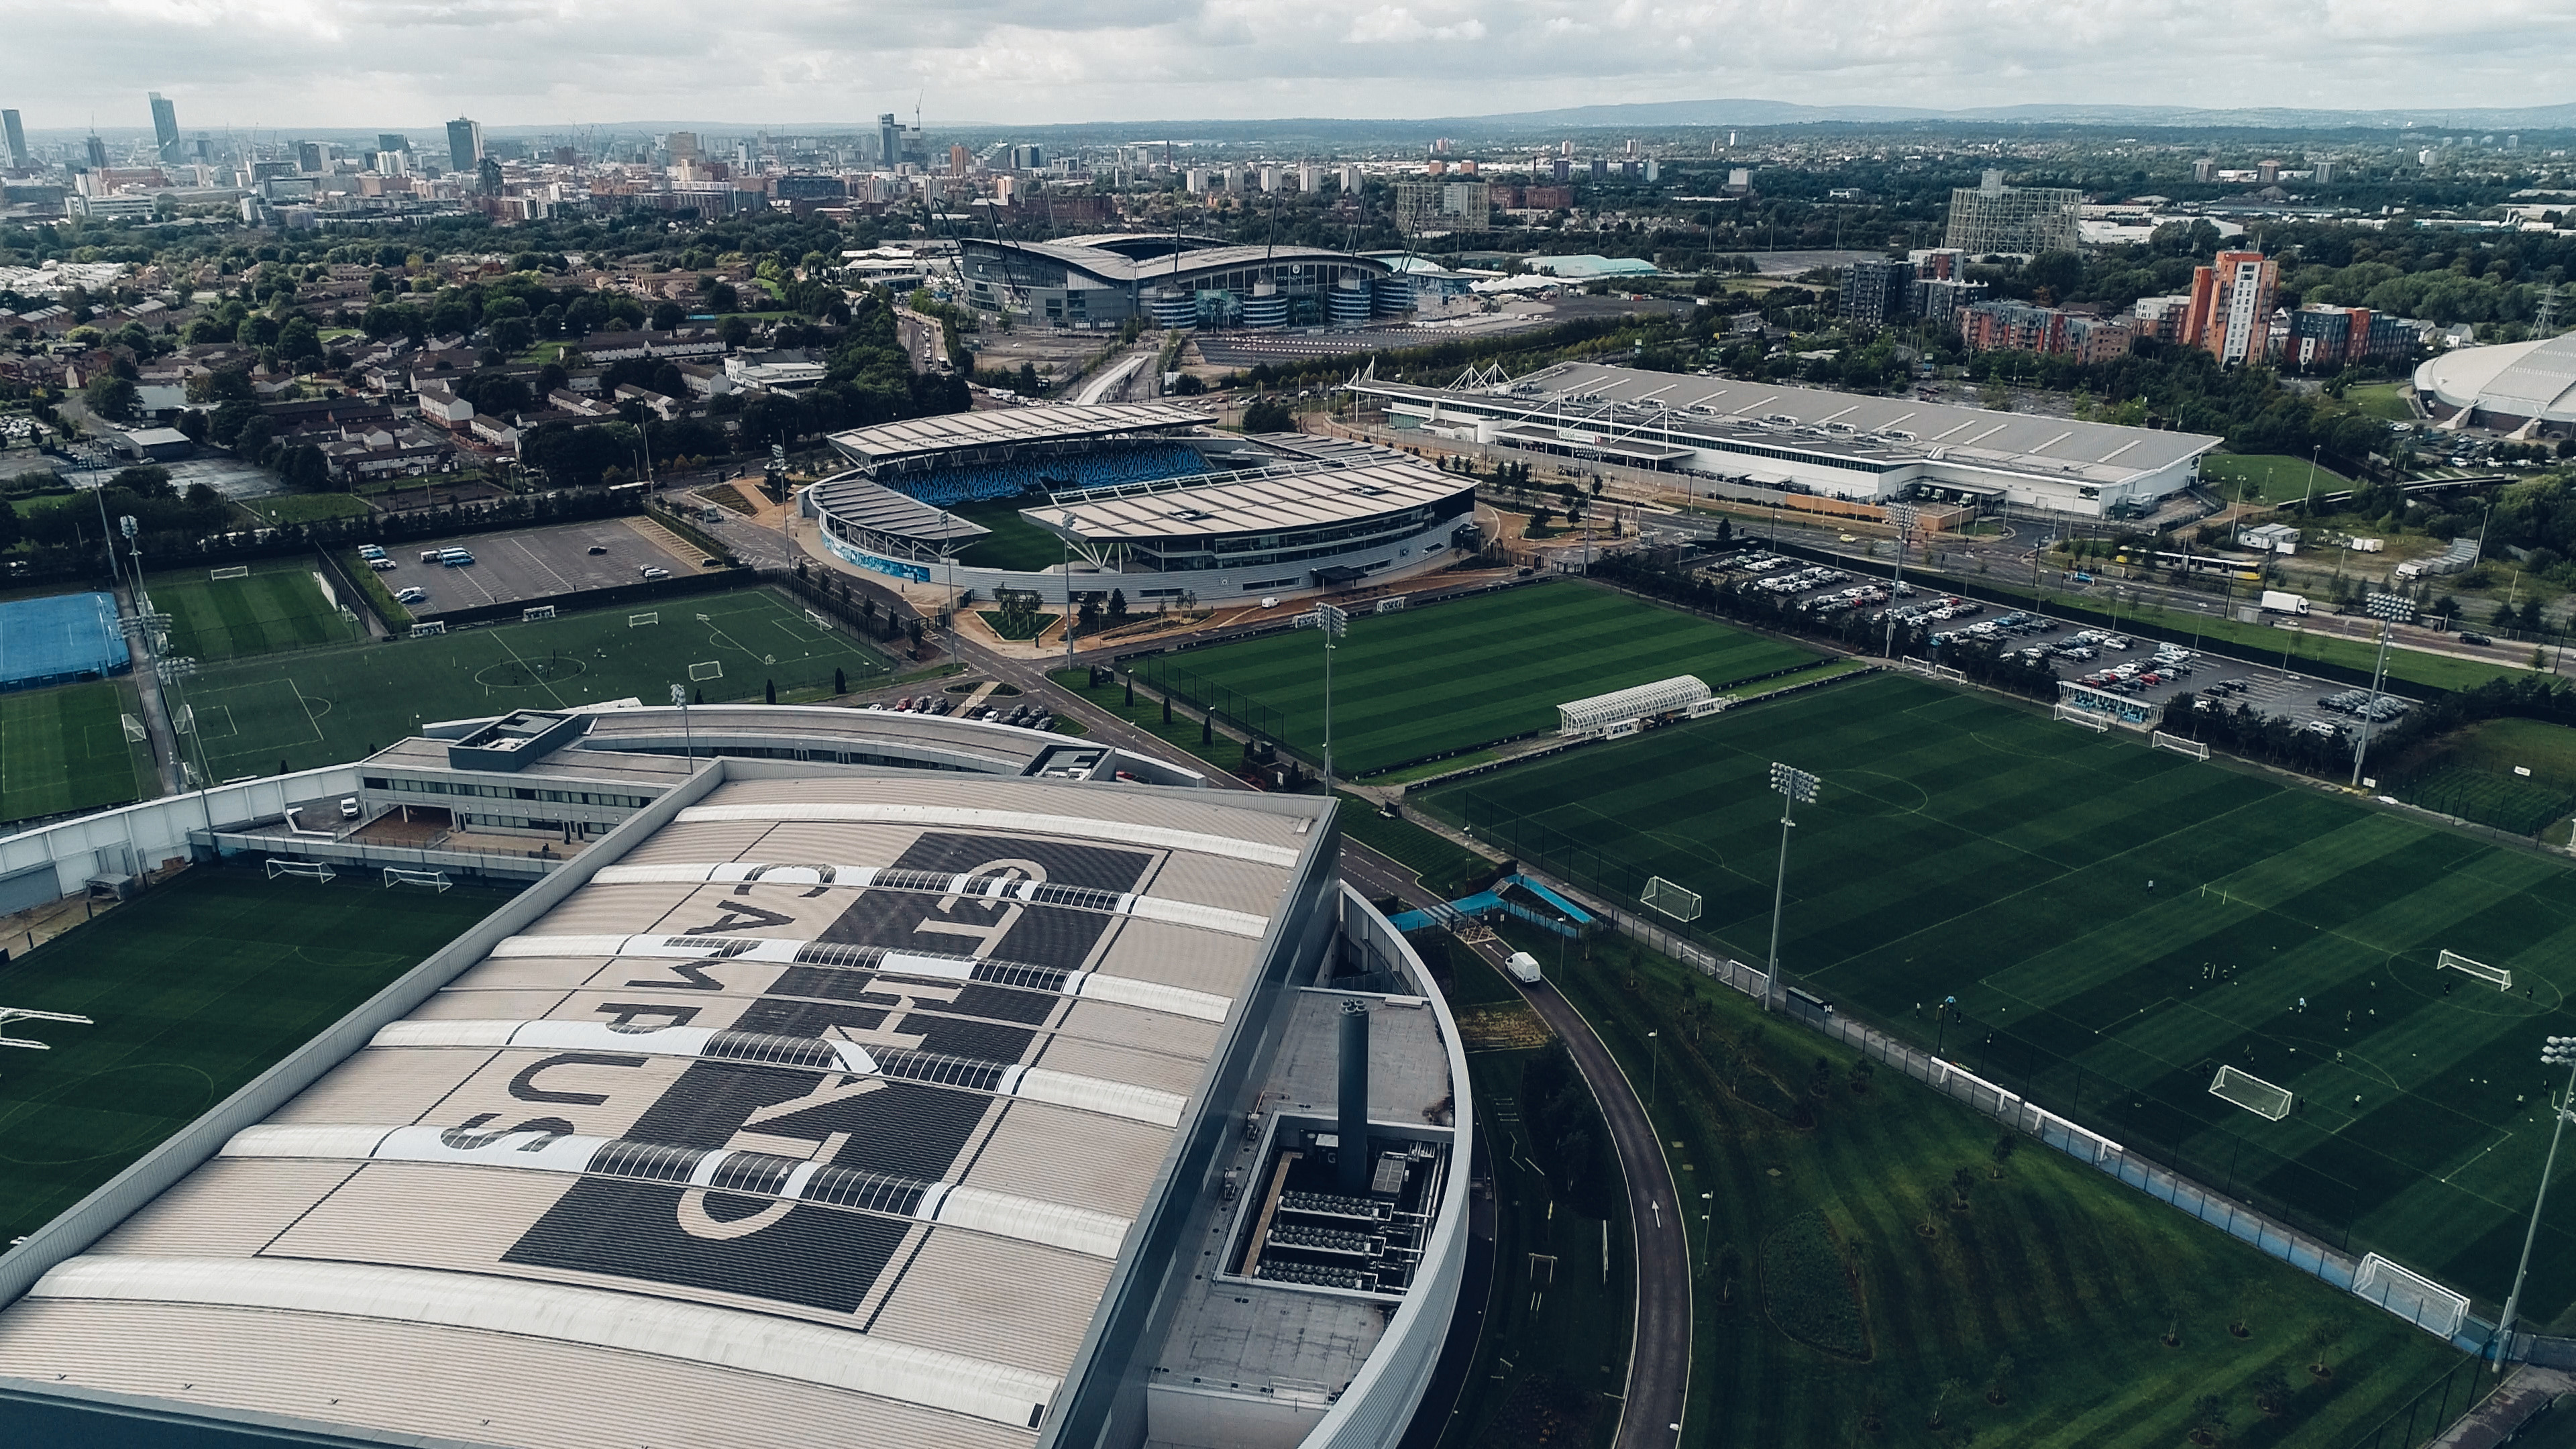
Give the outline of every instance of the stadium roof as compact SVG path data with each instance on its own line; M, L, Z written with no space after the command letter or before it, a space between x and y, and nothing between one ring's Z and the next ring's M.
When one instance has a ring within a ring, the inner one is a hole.
M466 939L457 974L0 1313L0 1377L300 1422L370 1437L553 1444L1030 1446L1086 1355L1210 1065L1273 952L1273 927L1328 834L1289 802L977 778L837 772L725 779L667 821L601 842L564 869L571 885L541 916Z
M1097 543L1146 538L1165 539L1238 534L1365 519L1450 498L1472 488L1472 483L1410 459L1391 458L1334 468L1299 467L1248 478L1133 489L1116 496L1100 496L1024 509L1023 516L1047 529Z
M2549 339L2458 349L2419 365L2414 379L2418 392L2430 394L2452 407L2479 409L2518 418L2563 422L2576 421L2576 332Z
M2217 437L1810 388L1564 362L1518 378L1504 388L1469 392L1373 381L1353 384L1359 391L1440 402L1476 403L1495 413L1579 428L1598 441L1651 447L1700 436L1716 441L1750 441L1799 452L1891 463L1933 461L2039 474L2106 485L2183 461L2219 445Z
M1119 286L1167 284L1205 274L1247 267L1330 265L1379 274L1390 270L1384 262L1351 253L1305 246L1208 246L1138 258L1099 245L1079 245L1072 241L1047 242L974 239L964 245L991 251L1013 251L1083 271L1099 281Z
M930 416L830 434L827 441L863 467L874 468L906 463L946 453L1009 445L1103 438L1129 432L1154 432L1208 424L1213 419L1205 412L1169 404L1042 405Z
M989 534L986 528L916 500L910 496L872 482L859 473L853 472L827 477L814 485L817 505L858 527L933 542L961 542Z

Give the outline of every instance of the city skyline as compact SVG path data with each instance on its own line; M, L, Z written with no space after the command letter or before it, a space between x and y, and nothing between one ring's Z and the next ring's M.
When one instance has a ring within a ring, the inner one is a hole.
M2393 5L2245 7L2116 3L2075 14L2023 0L1980 6L1865 0L1831 31L1722 4L1626 5L1581 11L1521 0L1251 7L1211 0L1125 0L1072 13L1012 0L948 12L874 6L823 13L749 10L718 26L649 4L602 17L574 8L505 3L445 10L354 3L321 10L123 0L119 44L96 45L97 14L10 1L16 65L0 62L0 92L36 132L149 124L142 94L156 89L184 108L193 129L363 128L471 114L491 127L695 121L731 125L860 126L886 108L947 125L1297 118L1424 119L1587 105L1753 95L1791 104L1930 107L2119 103L2213 107L2486 107L2504 97L2547 105L2530 82L2576 54L2576 14L2520 2L2433 13ZM2225 31L2231 51L2298 57L2252 98L2234 73L2207 65L2196 38Z

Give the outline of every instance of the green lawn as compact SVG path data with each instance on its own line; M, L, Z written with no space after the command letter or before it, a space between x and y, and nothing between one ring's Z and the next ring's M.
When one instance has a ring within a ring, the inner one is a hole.
M1687 673L1715 688L1815 660L1809 650L1601 588L1570 582L1548 582L1387 615L1357 614L1333 661L1335 766L1355 777L1556 727L1560 703ZM1300 630L1146 660L1144 678L1164 681L1310 754L1320 754L1324 724L1322 635Z
M2345 395L2346 402L2369 416L2392 422L2412 422L2416 417L2403 394L2401 383L2389 382L2358 385L2348 389Z
M241 505L269 524L301 523L333 518L363 516L374 511L362 499L348 494L331 493L327 494L282 494L244 500Z
M829 697L839 670L854 690L886 676L889 661L845 630L816 628L799 608L771 591L756 588L666 601L651 612L659 622L630 627L631 611L617 609L390 642L365 643L206 667L180 687L181 700L193 710L214 779L351 760L411 733L424 723L532 708L555 708L627 697L663 704L673 683L710 703L761 699L774 680L782 703Z
M1113 683L1093 690L1087 669L1068 670L1051 670L1049 678L1059 686L1170 745L1178 757L1194 758L1221 774L1233 772L1244 763L1244 744L1221 732L1205 728L1201 719L1188 709L1174 709L1170 722L1164 722L1161 703L1141 695L1133 705L1125 704L1125 686Z
M122 719L140 716L134 686L126 680L109 680L0 694L0 822L124 804L159 792L143 745L129 741Z
M465 886L442 893L383 890L364 876L346 875L332 884L293 879L265 881L254 871L197 868L0 967L0 1002L91 1016L95 1026L24 1023L11 1032L50 1043L46 1052L12 1052L0 1076L0 1243L34 1230L496 908L507 893Z
M2310 482L2311 460L2284 455L2246 455L2214 453L2202 458L2201 475L2222 498L2232 501L2238 496L2238 483L2243 482L2246 500L2273 503L2295 502L2305 496ZM2341 490L2350 487L2350 480L2321 465L2314 469L2315 488L2321 492Z
M2287 1213L2357 1250L2372 1247L2492 1304L2508 1289L2547 1133L2537 1042L2550 1031L2576 1034L2566 992L2576 987L2576 872L2562 861L2482 843L2297 783L2148 749L2135 735L2080 732L2031 709L1885 675L1436 790L1427 802L1499 848L1634 900L1651 873L1704 894L1698 932L1740 960L1765 958L1781 827L1767 766L1781 760L1822 776L1821 798L1799 810L1780 955L1794 977L1861 1018L1910 1036L2143 1152ZM2576 1223L2561 1219L2542 1233L2527 1304L2554 1319L2576 1298ZM2270 1123L2207 1093L2222 1061L2297 1092L2301 1110ZM2434 966L2445 948L2514 972L2510 994Z
M191 569L148 576L146 589L155 608L171 617L167 655L210 661L361 639L360 625L345 616L326 593L318 573L307 560L289 559L252 564L248 577L216 580L213 569Z
M1999 1123L1879 1065L1856 1077L1856 1055L1762 1014L1752 1002L1620 937L1607 937L1549 974L1651 1096L1700 1271L1686 1444L1831 1449L1847 1446L2184 1446L2201 1395L2217 1397L2231 1426L2222 1443L2345 1449L2434 1378L2467 1362L2433 1337L2025 1137L1998 1163ZM2253 1393L2268 1370L2279 1372L2288 1392L2276 1415L2258 1410ZM1505 937L1554 961L1552 938L1510 922ZM2321 1355L2331 1378L2308 1371Z
M1338 817L1343 835L1413 870L1422 886L1446 900L1466 895L1495 871L1494 865L1483 857L1411 821L1382 816L1372 801L1342 792Z
M2536 834L2576 810L2576 730L2533 720L2499 719L2468 725L2392 766L2381 788L2414 804L2525 835Z
M1032 572L1058 567L1066 560L1063 540L1027 520L1019 512L1024 499L1008 499L963 504L946 510L956 516L991 530L987 536L978 539L958 553L960 560L973 566Z

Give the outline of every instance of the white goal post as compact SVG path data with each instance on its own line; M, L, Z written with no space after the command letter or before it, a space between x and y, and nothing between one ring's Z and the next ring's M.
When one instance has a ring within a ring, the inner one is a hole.
M2436 970L2456 970L2494 985L2500 991L2508 991L2512 984L2512 972L2507 968L2487 965L2446 949L2440 952Z
M2466 1297L2374 1253L2367 1253L2354 1273L2353 1293L2412 1323L2447 1338L2456 1336L2466 1320L2470 1302Z
M830 620L824 615L817 611L807 608L804 612L808 622L818 629L828 631L833 627Z
M2057 720L2074 724L2090 729L2098 733L2107 733L2110 726L2109 721L2099 714L2061 703L2054 707L2054 715Z
M630 629L645 626L658 624L658 610L631 614L627 617L627 625Z
M688 666L688 678L694 682L703 682L722 678L721 661L707 661L700 663L693 663Z
M2158 731L2151 733L2151 748L2165 749L2203 761L2209 759L2210 751L2206 744Z
M1640 897L1641 903L1674 919L1687 922L1698 919L1702 910L1702 896L1661 877L1651 877Z
M231 566L210 570L210 581L222 581L246 579L251 573L249 566Z
M2272 1121L2278 1121L2289 1115L2295 1100L2293 1094L2285 1089L2229 1065L2222 1065L2209 1088L2211 1094Z
M326 883L336 878L337 871L324 862L271 859L265 863L266 878L273 880L283 875L314 879Z
M398 884L426 887L442 894L453 886L445 872L388 866L383 868L383 886L388 889Z
M522 615L523 623L556 618L558 612L555 605L544 605L525 608Z
M148 740L148 734L142 721L132 714L121 714L121 723L124 735L130 741L140 742Z
M430 622L416 622L410 627L409 635L413 638L418 638L442 635L448 630L445 621L432 621Z

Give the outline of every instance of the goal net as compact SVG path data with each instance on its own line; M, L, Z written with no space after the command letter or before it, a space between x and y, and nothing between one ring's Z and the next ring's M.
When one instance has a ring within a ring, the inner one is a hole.
M556 618L558 612L555 605L526 607L522 613L523 623Z
M2106 734L2110 723L2099 714L2060 702L2054 709L2054 715L2057 720L2073 724Z
M265 863L266 878L273 880L281 876L290 876L328 882L336 878L337 873L330 865L320 862L298 861L271 859Z
M722 678L721 661L708 661L701 663L693 663L688 666L688 678L694 682L710 681Z
M1659 876L1650 878L1640 898L1642 903L1676 920L1689 921L1698 919L1702 910L1702 896Z
M448 630L445 621L434 621L432 622L415 622L410 629L410 637L418 638L442 635Z
M411 869L387 866L383 870L383 886L388 889L398 884L424 887L442 893L451 888L452 883L445 873L431 870Z
M2374 1253L2368 1253L2354 1272L2353 1293L2423 1328L2447 1338L2458 1334L2468 1314L2468 1298Z
M658 624L658 611L629 614L627 621L627 627L632 628Z
M174 731L178 733L190 733L194 731L195 723L192 705L182 704L173 712L172 721Z
M832 626L830 621L818 611L806 609L805 616L812 625L819 630L829 631Z
M2210 752L2206 744L2181 738L2161 731L2151 733L2151 747L2168 750L2200 760L2208 760Z
M2437 964L2439 970L2455 970L2492 984L2500 991L2509 990L2512 983L2512 972L2507 968L2487 965L2446 949L2440 952Z
M245 579L250 575L249 566L233 566L213 569L209 573L211 581L221 581Z
M2295 1102L2291 1092L2231 1066L2222 1065L2209 1089L2210 1093L2269 1120L2277 1121L2287 1116Z
M124 735L128 741L140 742L148 739L147 732L141 720L131 714L122 714L120 718Z

